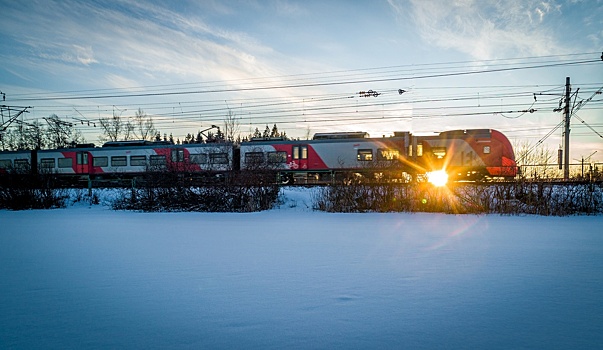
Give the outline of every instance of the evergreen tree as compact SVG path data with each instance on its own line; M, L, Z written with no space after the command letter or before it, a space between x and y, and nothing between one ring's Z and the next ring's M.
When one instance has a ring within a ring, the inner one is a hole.
M207 132L206 143L211 143L215 142L215 138L214 134L210 131Z
M271 137L278 137L280 136L279 133L278 129L276 125L275 123L271 131L270 136Z
M225 136L219 128L216 133L216 138L215 136L216 142L224 142L225 140Z

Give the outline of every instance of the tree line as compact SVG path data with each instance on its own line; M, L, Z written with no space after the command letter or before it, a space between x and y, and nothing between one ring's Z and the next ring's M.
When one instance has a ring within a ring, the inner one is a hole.
M210 129L198 130L188 134L181 140L171 134L163 133L156 127L152 117L145 113L142 109L138 109L133 117L123 117L115 112L111 117L99 118L100 134L97 140L102 143L113 141L144 140L153 141L163 141L175 144L191 144L225 142L233 142L238 143L248 141L254 138L276 138L289 139L285 132L279 130L275 123L271 129L267 124L263 132L256 128L254 132L247 135L241 135L238 119L235 114L229 111L222 126L213 125ZM68 148L87 143L82 134L73 123L63 121L55 113L47 117L43 118L45 122L36 121L32 123L17 121L17 125L0 134L0 150L6 150L10 151L21 150L48 149Z

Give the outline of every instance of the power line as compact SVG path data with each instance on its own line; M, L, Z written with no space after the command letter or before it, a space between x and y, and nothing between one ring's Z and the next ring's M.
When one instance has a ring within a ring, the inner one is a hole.
M261 86L202 90L186 91L158 92L123 94L94 95L72 96L39 97L37 98L20 98L14 100L23 101L71 100L80 100L84 99L89 100L98 99L166 96L216 93L272 90L328 86L356 84L364 84L380 82L410 80L470 75L489 73L515 71L519 70L568 66L582 65L601 62L598 60L584 60L580 61L541 64L501 68L496 68L444 73L436 73L419 75L405 76L350 80L288 84L268 86Z

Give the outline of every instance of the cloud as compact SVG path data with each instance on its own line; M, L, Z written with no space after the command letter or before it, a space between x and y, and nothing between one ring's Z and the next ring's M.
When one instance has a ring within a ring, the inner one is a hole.
M9 6L6 20L0 27L3 33L7 33L19 46L22 52L28 51L29 61L10 60L16 65L31 64L31 60L37 60L40 65L62 65L60 74L70 74L75 65L90 68L94 65L96 70L117 71L120 76L131 75L129 79L149 77L156 79L217 80L246 78L261 73L269 75L268 68L274 66L265 60L274 52L244 32L226 29L206 23L199 13L190 13L179 8L171 9L168 5L162 6L147 2L115 2L105 5L67 0L61 2L45 1L22 5ZM283 11L298 11L283 1L280 5ZM221 14L230 11L221 5Z
M78 45L73 45L73 46L75 50L75 56L78 62L79 62L84 65L89 65L92 63L97 63L97 62L94 58L93 51L91 46L87 46L85 47Z
M557 54L563 51L547 23L550 14L561 14L561 7L553 1L480 1L468 0L434 1L411 0L405 1L390 0L390 6L398 13L413 21L419 33L426 42L441 47L460 51L480 60L509 57Z
M307 11L303 8L297 3L292 2L283 0L277 0L275 3L275 8L278 14L283 15L290 15L296 16L302 14L307 14Z

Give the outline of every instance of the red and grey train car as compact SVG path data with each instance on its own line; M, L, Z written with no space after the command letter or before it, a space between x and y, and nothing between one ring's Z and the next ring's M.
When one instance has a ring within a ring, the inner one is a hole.
M316 134L313 140L299 141L260 140L243 143L240 147L241 169L254 168L259 164L265 164L274 169L278 169L288 180L304 178L309 179L322 179L338 173L353 172L361 174L397 176L405 178L443 170L454 180L474 180L499 177L512 178L517 172L513 149L508 139L499 131L488 129L446 131L432 136L415 136L408 132L395 132L393 136L380 138L369 138L366 133L336 133Z
M93 145L82 145L72 148L30 151L0 152L0 172L6 172L11 169L18 173L30 172L49 174L65 178L72 177L85 176L100 179L109 179L119 177L125 178L135 176L152 170L184 172L203 175L211 175L232 171L233 148L231 144L204 144L176 145L165 142L130 141L104 143L103 147L93 147Z

